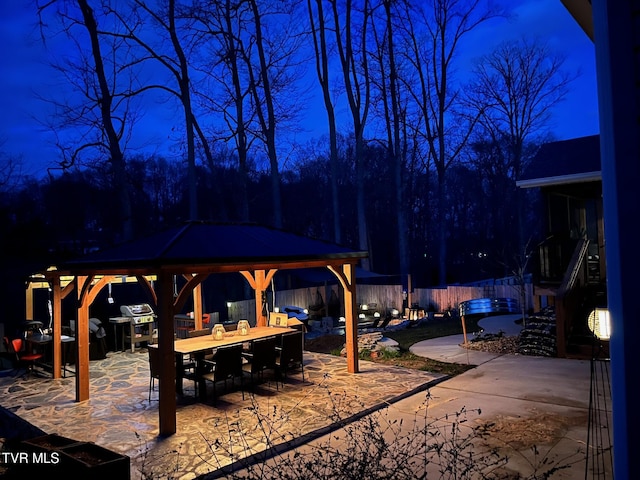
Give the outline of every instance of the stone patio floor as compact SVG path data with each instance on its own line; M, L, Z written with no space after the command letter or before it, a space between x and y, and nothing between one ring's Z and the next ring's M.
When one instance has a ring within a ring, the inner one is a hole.
M90 361L90 399L80 403L75 402L75 377L54 379L37 375L22 377L14 373L0 376L0 406L45 433L56 434L79 441L90 441L131 458L131 479L153 478L192 479L217 470L238 460L277 450L282 451L307 442L350 421L433 386L446 378L436 374L360 361L360 374L347 373L346 359L330 355L305 352L304 382L299 371L291 373L283 385L266 375L263 382L251 393L245 378L245 400L236 380L236 388L218 386L218 398L214 407L212 398L204 404L196 400L192 383L185 380L185 395L178 398L177 419L177 433L167 437L158 437L158 416L157 383L149 403L149 378L148 355L144 348L134 352L109 352L106 359Z

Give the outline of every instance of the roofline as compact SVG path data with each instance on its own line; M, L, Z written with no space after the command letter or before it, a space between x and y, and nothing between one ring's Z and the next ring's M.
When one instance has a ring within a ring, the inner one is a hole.
M572 15L576 22L590 39L594 42L594 24L591 0L560 0L571 15Z
M516 186L522 188L530 188L551 186L578 183L583 183L602 180L601 171L594 171L592 172L587 172L583 173L557 176L516 181Z
M339 254L333 254L309 257L269 258L239 258L210 261L199 259L182 259L177 262L156 259L152 261L145 259L132 260L125 264L115 261L79 262L65 266L67 272L72 275L88 275L92 274L109 275L150 275L162 272L183 273L229 273L247 270L266 270L270 269L283 270L297 268L312 268L325 267L329 265L336 266L347 264L357 264L360 259L368 257L368 252L360 252L356 251Z

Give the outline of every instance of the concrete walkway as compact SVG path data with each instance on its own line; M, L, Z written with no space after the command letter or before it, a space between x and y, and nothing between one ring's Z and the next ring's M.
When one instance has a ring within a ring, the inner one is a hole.
M556 473L552 478L570 479L599 478L612 478L611 463L611 407L609 384L609 362L543 357L508 354L497 354L469 350L460 346L464 341L463 334L418 342L410 349L415 354L440 361L476 365L473 369L430 388L430 415L438 417L462 408L481 409L482 413L476 421L497 425L492 435L497 444L503 442L503 451L511 457L510 467L525 477L549 468L541 463L563 460L573 465ZM486 334L503 332L507 335L517 335L522 326L515 322L521 315L504 315L486 318L478 322ZM420 399L412 396L394 405L392 410L407 411L416 408ZM532 450L535 445L540 453L536 459Z

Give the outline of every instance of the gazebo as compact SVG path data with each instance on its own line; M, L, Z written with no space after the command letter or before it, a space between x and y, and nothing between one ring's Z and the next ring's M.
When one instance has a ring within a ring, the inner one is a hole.
M191 221L179 226L62 264L59 270L46 271L41 275L51 286L53 297L53 328L54 376L59 375L61 362L61 301L73 291L77 291L76 362L76 401L80 402L89 399L89 307L103 287L116 280L135 277L146 291L157 314L158 344L161 360L159 388L159 435L170 435L176 433L176 411L174 353L174 317L192 294L196 327L201 329L202 307L200 291L202 283L210 274L238 272L244 277L255 292L257 326L267 326L267 320L262 309L264 294L277 270L300 268L326 268L334 274L344 289L344 305L346 324L347 369L349 373L358 373L356 294L355 266L361 259L367 257L367 252L355 251L338 245L267 227L251 224L225 224ZM174 297L174 278L177 274L183 276L188 280ZM60 282L64 276L66 285Z

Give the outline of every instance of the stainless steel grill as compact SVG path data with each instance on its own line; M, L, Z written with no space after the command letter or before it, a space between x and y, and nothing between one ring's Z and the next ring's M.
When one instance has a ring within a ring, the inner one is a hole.
M150 305L145 303L146 304L123 305L119 308L121 312L124 317L129 317L132 323L137 325L138 324L150 323L154 322L157 317L153 311Z
M120 325L122 350L124 350L126 344L129 344L132 352L135 352L135 344L149 343L153 343L153 324L157 317L150 305L146 304L135 304L131 305L122 305L120 309L122 317L112 317L108 320L113 324L114 330L114 339L117 339L117 335L118 325Z

